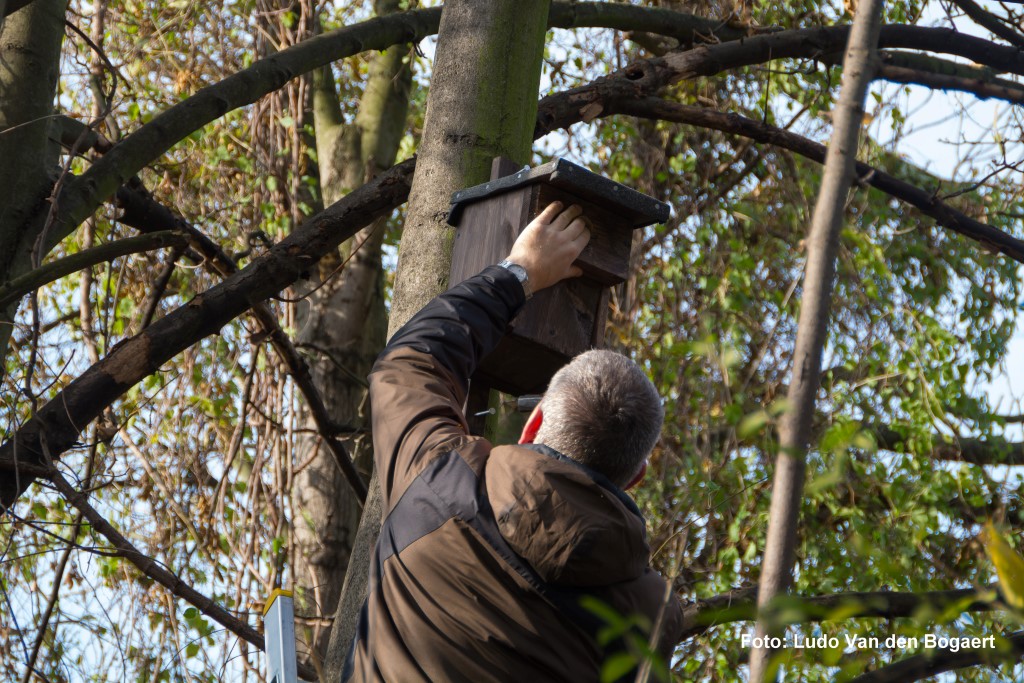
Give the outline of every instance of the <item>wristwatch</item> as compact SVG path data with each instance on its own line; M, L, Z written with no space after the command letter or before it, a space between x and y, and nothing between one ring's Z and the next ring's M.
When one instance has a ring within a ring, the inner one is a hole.
M523 288L526 300L532 299L533 294L532 289L527 272L522 266L507 259L505 259L497 265L511 272L519 281Z

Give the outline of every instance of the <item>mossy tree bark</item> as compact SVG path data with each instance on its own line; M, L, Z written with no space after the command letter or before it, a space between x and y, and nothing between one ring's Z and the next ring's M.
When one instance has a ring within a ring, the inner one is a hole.
M550 0L496 0L484 4L470 0L448 0L443 9L425 121L401 244L388 330L389 337L421 307L446 288L454 230L447 223L448 204L452 191L488 180L492 157L504 156L524 164L530 162L541 66ZM377 478L373 479L349 566L328 653L327 674L334 681L339 675L353 637L360 608L365 597L369 563L382 520Z
M0 30L0 157L0 187L4 188L6 198L0 206L0 282L8 281L31 270L32 252L44 223L30 218L40 212L53 187L52 170L56 164L56 148L47 141L59 69L60 50L64 33L64 17L67 0L37 0L5 17ZM14 302L0 310L0 358L5 358L18 303ZM5 366L0 363L0 379L5 373Z
M365 378L385 342L387 328L381 250L385 230L383 218L366 227L319 263L318 277L297 311L298 344L307 354L313 379L335 423L357 431L368 425ZM398 44L371 58L366 86L354 122L344 125L331 68L320 69L314 76L313 107L321 192L326 203L332 203L394 163L406 125L412 79L411 49ZM313 437L302 443L296 461L307 464L296 476L292 490L295 548L294 574L298 613L307 616L332 616L337 605L361 513L361 504L339 470L331 452ZM331 627L299 628L299 651L324 659ZM357 435L347 444L357 466L368 479L372 466L372 453L368 436ZM400 10L400 0L379 0L374 5L379 16Z

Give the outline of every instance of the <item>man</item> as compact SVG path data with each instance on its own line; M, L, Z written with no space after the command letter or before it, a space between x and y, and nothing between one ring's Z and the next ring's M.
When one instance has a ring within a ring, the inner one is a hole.
M579 209L553 203L521 233L506 261L462 282L429 303L395 334L369 376L376 464L385 516L371 569L369 592L345 671L344 680L427 681L597 681L607 658L630 645L639 662L643 643L652 638L667 657L681 629L681 608L661 577L650 568L644 521L632 500L621 489L640 481L664 414L654 387L630 359L606 351L584 353L557 373L526 426L519 446L492 446L486 439L469 434L463 409L470 376L481 359L494 348L529 295L581 272L573 263L591 237ZM611 645L598 636L607 623L599 614L636 618L646 626L642 638L621 638Z

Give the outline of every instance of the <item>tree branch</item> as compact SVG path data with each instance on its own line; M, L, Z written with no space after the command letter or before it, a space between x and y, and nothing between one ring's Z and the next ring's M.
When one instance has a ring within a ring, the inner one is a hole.
M599 101L603 116L625 114L645 118L678 122L744 136L759 142L787 149L819 163L823 163L827 148L802 136L735 114L670 102L656 98L633 99L620 92L613 95L604 87L604 93ZM939 224L979 243L985 249L1002 254L1024 264L1024 241L972 218L941 201L935 194L905 182L869 165L857 162L856 169L859 182L869 185L909 204L936 220Z
M789 615L799 615L788 620L782 625L875 617L889 619L914 616L926 612L935 614L944 612L951 607L962 604L961 613L993 611L1002 607L998 599L988 599L977 589L955 589L920 593L891 591L853 592L814 596L784 596L776 605ZM696 601L683 609L683 640L699 636L719 624L753 620L756 615L757 584ZM995 585L984 590L995 592Z
M933 437L934 444L929 455L935 459L962 462L983 465L992 465L1015 466L1024 465L1024 442L1010 442L1000 438L982 439L971 437L952 438L938 434ZM906 437L899 431L888 427L874 426L865 427L874 435L879 448L896 452L906 452Z
M1018 631L1003 638L1007 644L1007 648L987 648L954 652L947 650L936 650L923 654L915 655L851 679L848 683L907 683L954 670L985 664L995 664L1018 660L1024 656L1024 631Z
M0 447L0 460L17 458L40 464L43 452L41 442L44 434L54 458L76 444L80 431L126 391L178 353L202 338L215 333L234 318L304 276L322 256L367 224L390 211L407 198L414 161L410 159L394 167L304 223L289 236L247 266L157 321L137 335L119 343L100 361L74 380L42 408ZM30 485L34 477L26 476L14 481L0 478L0 502L6 509Z
M4 470L10 472L6 477L14 478L27 475L33 478L44 477L49 473L49 469L43 465L36 462L29 462L22 458L15 459L5 455L0 457L0 470Z
M56 469L50 469L47 476L59 493L71 504L78 509L93 528L106 538L116 549L119 555L135 565L141 572L169 590L174 595L184 600L231 632L262 650L265 649L264 637L253 627L227 611L210 598L198 592L179 577L166 569L155 560L140 551L111 524L91 506L85 496L74 488ZM308 681L317 680L315 669L300 664L299 674Z
M706 42L710 43L743 39L756 33L778 32L781 28L740 26L718 19L707 18L666 9L605 2L552 2L548 24L552 28L600 27L624 31L637 31L672 38L685 46Z
M372 216L361 222L348 220L354 214L333 207L306 222L305 228L324 220L326 233L333 221L343 219L344 231L339 235L311 237L303 228L274 248L273 252L153 325L138 336L117 346L108 357L78 378L0 448L0 463L11 460L15 442L24 447L36 441L45 421L51 421L62 437L51 439L51 447L58 453L74 445L78 432L128 388L173 355L214 331L249 307L248 299L262 300L294 282L326 252L323 243L308 251L306 241L329 239L331 248L350 236L353 225L362 225L400 203L407 194L414 160L408 160L372 184L388 189L390 205L374 205ZM535 136L582 121L618 113L680 121L747 136L758 141L784 147L821 162L826 148L799 136L731 114L666 102L649 97L682 73L662 59L642 60L607 78L540 100ZM857 170L863 181L915 206L940 223L1017 260L1024 258L1024 242L976 221L951 208L927 192L860 163ZM142 226L151 222L159 204L142 200L130 185L118 189L117 198L131 224ZM835 38L839 29L814 29L748 38L745 43L795 33L803 42L816 35ZM8 507L25 487L0 481L0 504ZM347 205L353 213L363 211L352 202L372 202L366 186L334 206ZM275 271L272 278L249 277L249 273L264 273L264 268ZM926 29L924 36L949 35L944 30ZM100 400L95 409L88 405L93 394ZM212 313L205 325L200 311ZM282 250L296 247L294 258ZM37 446L18 453L37 453ZM116 366L129 360L137 365ZM810 41L812 47L822 43Z
M1024 47L1024 36L1000 21L998 17L983 8L971 0L952 0L954 4L960 7L974 22L990 31L995 35L1018 47Z
M183 233L176 230L164 230L108 242L45 264L9 282L0 288L0 309L4 308L31 291L67 275L86 268L127 255L167 247L181 247L189 243Z
M368 50L383 50L395 44L417 42L437 31L441 8L430 8L380 17L311 38L256 62L251 66L205 88L161 113L116 144L81 175L68 182L56 199L53 220L48 236L49 247L61 240L145 166L158 158L180 140L233 110L252 103L261 97L282 87L290 80L321 66Z
M886 52L881 55L882 62L878 70L878 77L894 83L916 84L939 90L953 90L970 93L981 99L998 99L1017 104L1024 104L1024 87L1013 81L996 77L995 72L991 69L960 64L922 55L898 52Z
M12 14L31 3L33 0L6 0L6 3L3 7L3 13L1 19Z
M307 364L280 326L275 315L268 305L261 301L252 305L251 312L265 336L269 337L271 344L305 399L319 434L331 452L341 472L361 502L365 500L368 489L345 446L338 438L339 432L314 383ZM161 227L186 232L191 238L196 250L201 254L214 272L226 279L239 271L237 264L219 245L175 213L155 200L137 177L120 189L117 195L118 203L124 211L119 221L142 230L150 230Z
M702 76L709 76L728 70L788 58L837 59L846 45L850 29L849 25L789 30L749 37L743 40L696 47L687 51L669 54L662 61L671 74L671 82ZM1000 72L1024 74L1024 53L1015 47L1000 45L987 40L962 33L953 29L900 25L887 25L880 28L878 49L908 49L960 56Z
M329 63L368 50L380 50L399 43L417 42L437 31L440 7L386 15L312 38L259 61L249 67L207 87L155 117L119 143L80 176L67 183L57 198L48 237L48 248L70 233L131 177L190 134L232 110L251 103L298 76ZM650 61L664 79L658 87L687 78L712 75L725 70L787 58L820 58L843 51L850 27L842 26L780 31L697 48ZM734 29L710 20L665 10L601 3L553 3L550 26L569 28L585 25L654 32L691 40L700 38L708 27L720 36L734 36ZM1024 74L1024 52L949 29L896 25L882 28L879 48L904 48L959 55L998 70ZM635 64L625 72L639 73ZM34 220L41 223L46 217L38 214Z
M954 438L938 433L931 434L933 445L931 450L926 452L912 451L907 445L907 437L901 429L885 425L862 423L860 428L873 436L879 449L895 453L921 455L935 460L967 463L983 465L1018 466L1024 465L1024 442L1007 441L999 436L986 439L971 437L960 437ZM734 430L729 426L710 431L709 436L713 443L724 446L726 438L736 439L731 434ZM827 421L820 413L816 418L816 434L820 434L821 428ZM740 439L737 443L750 446L758 444L756 437L751 439ZM0 468L4 464L0 460ZM980 510L975 514L983 514Z
M1024 90L1012 82L999 79L1000 83L968 80L960 77L934 73L882 64L878 70L878 77L894 83L921 85L936 90L952 90L970 93L981 99L997 99L1016 104L1024 104Z

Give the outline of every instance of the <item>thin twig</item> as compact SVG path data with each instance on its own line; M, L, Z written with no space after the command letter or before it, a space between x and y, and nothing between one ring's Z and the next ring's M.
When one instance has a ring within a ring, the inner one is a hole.
M50 464L48 478L63 497L81 512L92 528L108 539L121 555L147 576L166 588L175 596L181 598L240 638L254 645L261 650L265 649L264 637L255 629L223 608L211 599L197 591L179 577L166 569L153 558L141 552L89 504L85 496L78 491ZM300 664L298 673L309 680L315 680L315 671Z

